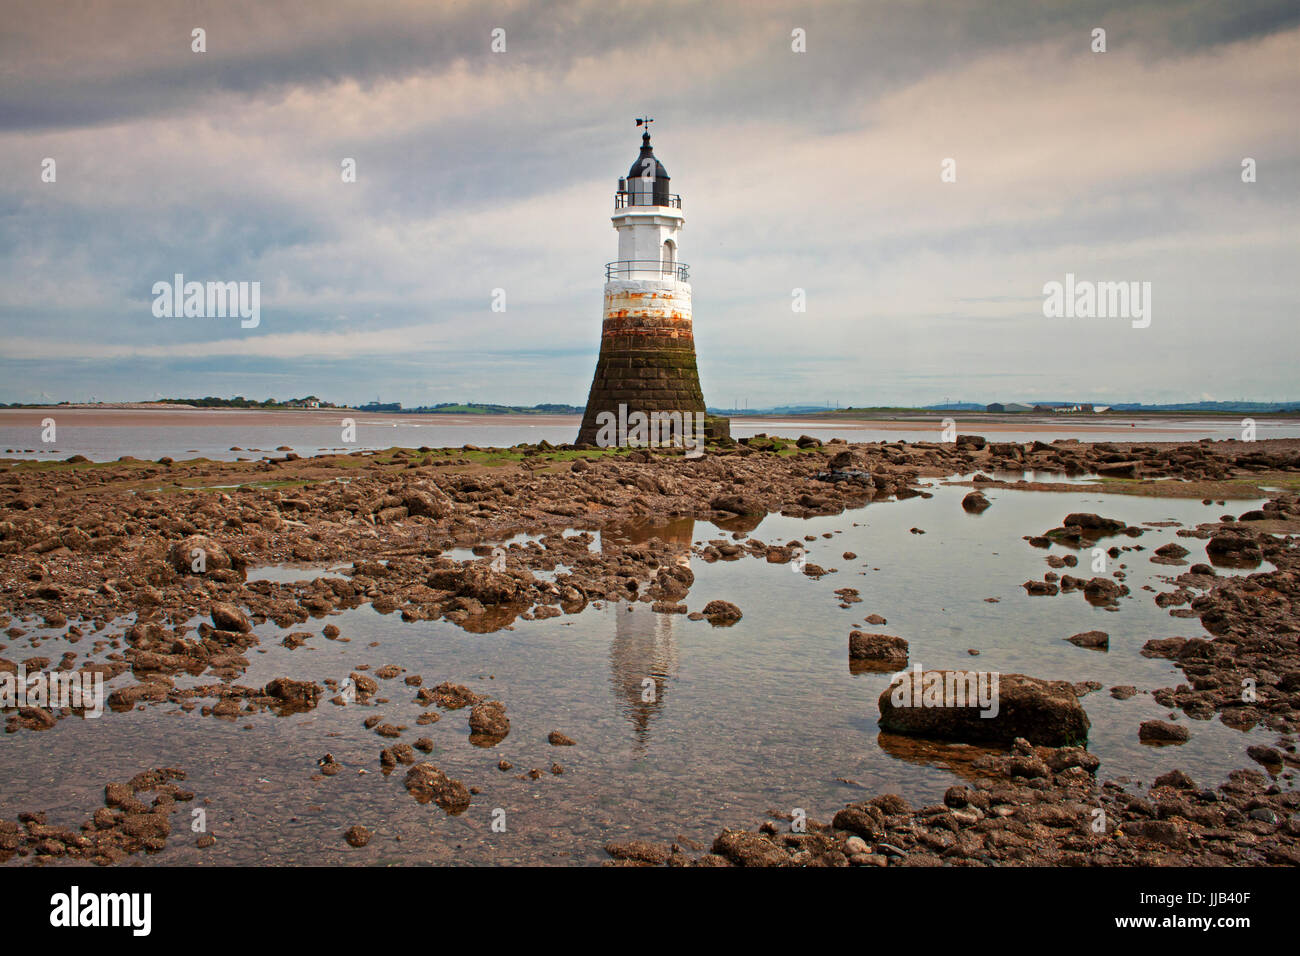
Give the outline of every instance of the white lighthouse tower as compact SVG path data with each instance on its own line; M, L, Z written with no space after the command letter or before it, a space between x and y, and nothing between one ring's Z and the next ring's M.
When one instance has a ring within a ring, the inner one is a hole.
M670 177L662 163L654 156L647 124L653 120L640 120L645 127L640 153L626 177L620 179L615 198L615 213L611 219L618 234L618 258L607 272L608 280L656 281L669 280L677 282L681 287L668 290L683 295L689 315L690 292L686 269L678 263L678 237L684 223L680 196L670 193Z
M660 412L703 413L705 408L699 381L692 329L692 302L688 268L679 258L679 236L684 223L681 197L670 192L670 175L652 151L648 118L636 121L644 128L640 153L626 176L619 179L612 222L618 234L618 258L606 264L601 349L578 441L579 445L595 443L598 415L604 411L618 415L619 406L644 413Z

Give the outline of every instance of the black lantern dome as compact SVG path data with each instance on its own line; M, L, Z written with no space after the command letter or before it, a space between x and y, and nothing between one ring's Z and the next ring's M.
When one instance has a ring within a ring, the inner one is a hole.
M643 133L640 153L630 169L625 182L631 205L643 205L666 206L672 205L669 189L670 177L665 167L654 155L648 130Z
M670 177L664 166L654 155L649 132L645 131L642 137L642 144L639 155L629 171L627 179L631 179L652 176L656 181L662 180L666 183ZM652 174L646 171L653 168Z

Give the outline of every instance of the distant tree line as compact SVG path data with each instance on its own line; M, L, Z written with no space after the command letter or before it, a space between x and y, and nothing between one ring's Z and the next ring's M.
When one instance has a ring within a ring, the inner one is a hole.
M280 400L269 398L259 401L239 396L228 398L209 396L201 398L165 398L155 400L161 404L191 405L196 407L253 408L311 407L334 407L332 403L326 402L313 395L302 398Z
M405 413L427 414L579 414L583 412L583 408L570 405L549 403L532 406L518 406L484 403L460 402L447 402L433 405L398 409ZM369 410L374 406L367 406Z

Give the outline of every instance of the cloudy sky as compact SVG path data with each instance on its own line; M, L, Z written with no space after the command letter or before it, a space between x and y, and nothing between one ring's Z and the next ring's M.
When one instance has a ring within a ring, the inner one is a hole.
M857 405L1062 398L1082 400L1298 399L1300 342L1300 6L1287 0L880 2L399 2L395 0L124 0L82 3L5 0L0 49L0 401L149 399L157 395L319 396L337 401L584 403L599 342L603 264L616 256L612 192L638 152L637 115L655 116L654 142L687 214L679 257L691 265L697 347L706 399L715 406L826 402ZM261 325L244 330L237 319L155 318L152 285L177 273L193 280L261 282ZM1072 273L1082 280L1151 282L1150 327L1115 318L1044 318L1043 285ZM191 51L193 28L206 30L206 53ZM792 312L792 290L805 289L807 312ZM357 182L342 182L343 159L356 160ZM1255 159L1257 182L1242 182L1244 158ZM1092 52L1094 28L1105 29L1106 53ZM506 312L490 310L496 288L506 290ZM491 52L494 29L504 29L506 52ZM946 158L955 160L956 182L940 181ZM55 159L55 182L42 182L44 159ZM792 50L793 30L806 35L806 53Z

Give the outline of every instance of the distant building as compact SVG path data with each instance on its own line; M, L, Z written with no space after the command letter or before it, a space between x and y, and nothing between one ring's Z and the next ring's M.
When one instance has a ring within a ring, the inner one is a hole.
M988 404L985 411L992 413L1018 413L1031 412L1039 414L1084 414L1105 412L1110 410L1110 406L1095 405L1087 403L1043 402L1032 406L1022 403L1009 402Z
M1072 414L1090 414L1107 411L1110 406L1096 406L1091 403L1046 403L1037 405L1032 410L1038 413L1051 414L1055 413Z

